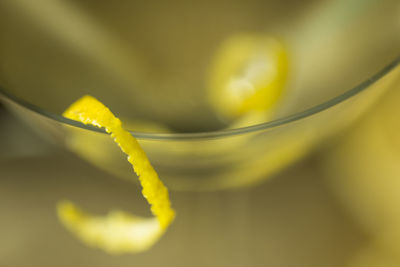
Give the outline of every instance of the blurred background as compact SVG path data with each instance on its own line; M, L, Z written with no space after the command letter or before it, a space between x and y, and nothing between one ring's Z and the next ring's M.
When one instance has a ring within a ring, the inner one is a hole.
M394 0L227 1L163 2L120 1L2 0L0 6L0 83L1 91L0 128L0 266L7 266L268 266L346 266L351 267L400 266L400 123L398 119L400 102L400 77L398 63L400 36L400 4ZM277 121L279 127L257 130L230 138L166 141L138 138L170 190L171 200L178 216L165 236L150 250L140 254L113 256L86 246L64 229L57 219L55 205L61 199L70 199L98 215L116 208L137 214L150 215L137 183L115 177L130 175L130 167L123 163L123 157L113 150L115 145L100 134L69 127L58 117L67 106L87 92L98 97L133 128L152 133L198 133L252 125L267 121ZM267 115L244 117L231 121L220 116L208 92L210 68L222 43L239 32L271 36L283 44L288 54L288 73L281 98ZM291 116L298 119L291 123L280 121Z

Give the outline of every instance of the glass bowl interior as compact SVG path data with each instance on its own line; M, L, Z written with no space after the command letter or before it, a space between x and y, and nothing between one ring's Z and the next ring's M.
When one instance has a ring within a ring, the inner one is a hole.
M62 118L61 113L66 107L84 94L94 95L104 103L133 130L160 174L171 187L179 189L211 189L239 186L257 181L269 176L305 154L324 138L336 132L352 121L394 83L398 74L398 49L400 41L398 17L399 7L398 1L293 1L204 1L193 3L169 2L156 5L133 1L115 1L112 6L96 1L42 1L43 5L36 5L27 0L5 0L0 3L0 22L4 27L0 34L1 48L0 82L6 103L39 132L50 140L65 146L96 165L119 176L132 179L131 170L111 140L99 130ZM259 120L248 120L238 125L226 123L212 108L207 93L207 83L210 64L220 43L234 34L249 32L277 37L284 42L288 50L290 66L286 92L272 116Z

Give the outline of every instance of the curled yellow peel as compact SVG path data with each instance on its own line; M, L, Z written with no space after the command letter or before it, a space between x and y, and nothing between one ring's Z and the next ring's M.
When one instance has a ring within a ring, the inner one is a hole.
M128 154L128 160L132 165L135 172L139 178L142 188L142 193L151 206L151 211L155 218L142 218L127 214L121 211L114 211L103 217L90 215L82 211L70 202L60 202L58 205L58 212L59 218L66 228L76 235L77 237L90 246L97 247L111 253L116 253L139 252L147 249L159 239L175 217L175 213L171 206L169 198L168 190L160 180L156 172L151 165L145 153L135 138L127 131L122 128L122 124L120 120L114 116L110 110L95 98L90 96L84 96L69 107L63 114L65 117L98 127L103 128L108 132L124 153Z

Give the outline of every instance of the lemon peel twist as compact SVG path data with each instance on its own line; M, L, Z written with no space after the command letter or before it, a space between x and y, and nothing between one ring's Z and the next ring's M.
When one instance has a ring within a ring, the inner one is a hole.
M97 127L105 129L111 136L124 153L128 155L128 161L132 164L134 172L136 173L142 186L142 193L151 206L151 211L155 218L142 218L127 214L121 211L112 211L106 216L96 216L83 212L72 203L68 201L63 201L59 203L57 209L59 218L66 228L88 245L99 248L111 253L121 253L138 252L146 250L152 246L163 234L175 217L175 212L171 207L168 191L151 165L145 153L135 138L127 131L123 129L121 121L113 115L111 111L94 97L86 95L81 98L71 105L62 115L68 118L79 121L85 124L90 124Z

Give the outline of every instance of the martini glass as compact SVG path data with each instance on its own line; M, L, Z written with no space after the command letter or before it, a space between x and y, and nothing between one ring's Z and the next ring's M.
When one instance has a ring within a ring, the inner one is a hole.
M61 161L47 157L44 163L32 158L3 164L1 203L3 240L0 244L0 262L7 258L10 266L54 265L137 266L266 266L343 266L337 262L356 231L336 227L335 205L326 200L327 193L304 165L285 174L282 170L318 148L331 137L350 125L387 92L394 89L400 78L399 37L399 4L397 0L281 1L166 1L157 3L128 1L1 0L0 6L0 93L2 102L48 142L63 151L73 151L79 158L69 153L62 154ZM138 187L128 182L112 178L118 177L131 181L138 181L124 156L104 131L66 119L60 115L69 105L84 94L93 95L109 107L139 141L160 177L171 190L172 202L177 211L177 219L163 239L150 251L143 254L114 258L83 246L70 236L58 223L55 217L54 204L62 197L72 198L92 210L103 213L116 206L145 213L148 208L142 199ZM287 47L290 66L285 91L272 115L261 120L225 121L213 108L206 92L210 65L220 44L231 37L243 33L255 33L279 39ZM263 185L248 187L279 175L281 179L275 179ZM98 168L89 167L86 160Z
M112 7L92 1L81 3L43 0L43 6L23 0L2 2L2 24L7 25L1 35L1 95L5 103L40 134L51 142L65 147L97 166L119 177L136 180L123 155L103 131L65 118L60 115L68 105L84 94L91 94L107 105L126 125L138 139L160 175L171 188L182 190L207 190L241 186L259 181L272 175L312 151L315 146L353 121L383 93L391 87L398 77L398 46L399 42L398 5L397 1L323 1L319 3L304 3L297 7L287 3L250 4L221 2L189 4L170 3L158 5L117 2ZM246 121L238 126L231 122L223 122L212 108L205 92L208 67L220 42L239 32L255 32L277 36L287 44L290 62L290 71L285 93L273 115L261 121Z

